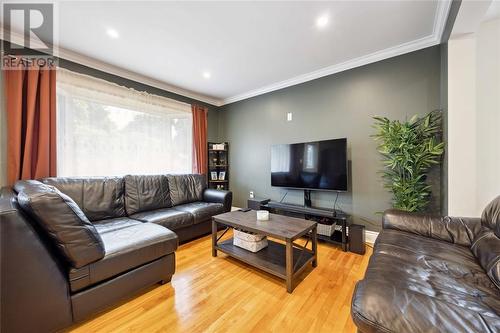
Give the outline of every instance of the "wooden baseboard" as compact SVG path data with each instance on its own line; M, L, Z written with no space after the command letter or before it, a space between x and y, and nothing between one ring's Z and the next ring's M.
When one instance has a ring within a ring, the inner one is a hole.
M370 245L373 245L375 241L378 236L379 232L372 231L366 230L365 231L365 242Z

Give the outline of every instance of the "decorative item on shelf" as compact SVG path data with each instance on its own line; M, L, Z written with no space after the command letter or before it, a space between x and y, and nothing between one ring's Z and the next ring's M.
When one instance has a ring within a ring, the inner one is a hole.
M208 182L208 187L214 189L229 190L229 144L226 142L221 143L217 143L209 142L207 146L209 158L208 159L208 168L210 175Z
M393 207L402 210L412 212L420 212L426 209L430 201L431 187L426 181L430 168L441 163L441 157L444 151L444 142L442 142L442 117L441 110L435 110L423 116L415 115L408 121L391 120L385 117L374 117L376 133L373 137L379 142L378 151L383 157L385 168L382 172L382 177L384 181L384 186L393 194Z
M233 245L237 246L246 250L253 252L257 252L268 246L267 236L261 235L245 231L238 230L233 228Z
M259 210L256 212L257 220L260 221L268 221L269 219L269 211L265 210Z
M210 149L215 150L225 150L225 143L221 143L219 144L212 144L212 148Z

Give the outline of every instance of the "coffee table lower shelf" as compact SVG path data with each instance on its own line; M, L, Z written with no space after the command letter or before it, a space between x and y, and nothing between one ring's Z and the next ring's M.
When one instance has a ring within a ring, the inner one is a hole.
M252 252L233 245L233 238L217 243L215 249L224 253L234 258L244 262L252 266L279 277L286 280L286 248L284 244L268 240L268 246L265 248L255 253ZM314 256L312 253L306 252L294 247L293 250L293 274L295 278L298 275L304 270L308 263L314 261Z

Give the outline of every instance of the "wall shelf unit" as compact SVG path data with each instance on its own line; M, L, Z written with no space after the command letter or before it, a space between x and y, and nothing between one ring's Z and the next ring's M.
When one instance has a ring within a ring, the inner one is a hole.
M215 189L229 190L229 143L227 142L218 143L212 142L208 142L208 176L208 187Z

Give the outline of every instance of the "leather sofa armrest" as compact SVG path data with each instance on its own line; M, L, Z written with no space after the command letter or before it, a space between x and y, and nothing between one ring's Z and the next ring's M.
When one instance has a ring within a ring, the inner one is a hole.
M441 216L427 214L411 213L394 209L384 211L383 222L383 229L392 229L407 232L456 244L470 247L474 239L481 229L481 222L480 218Z
M20 210L17 202L15 193L9 188L5 187L0 190L0 240L2 252L1 257L0 284L0 300L2 304L0 326L0 332L53 332L58 331L72 324L71 301L67 278L65 262L57 256L56 250L50 247L51 243L40 232L37 228L37 224L30 221L29 217Z
M221 190L209 189L205 189L203 193L203 200L206 202L216 203L220 203L224 205L224 208L226 212L227 212L231 211L232 201L232 192L230 191Z

